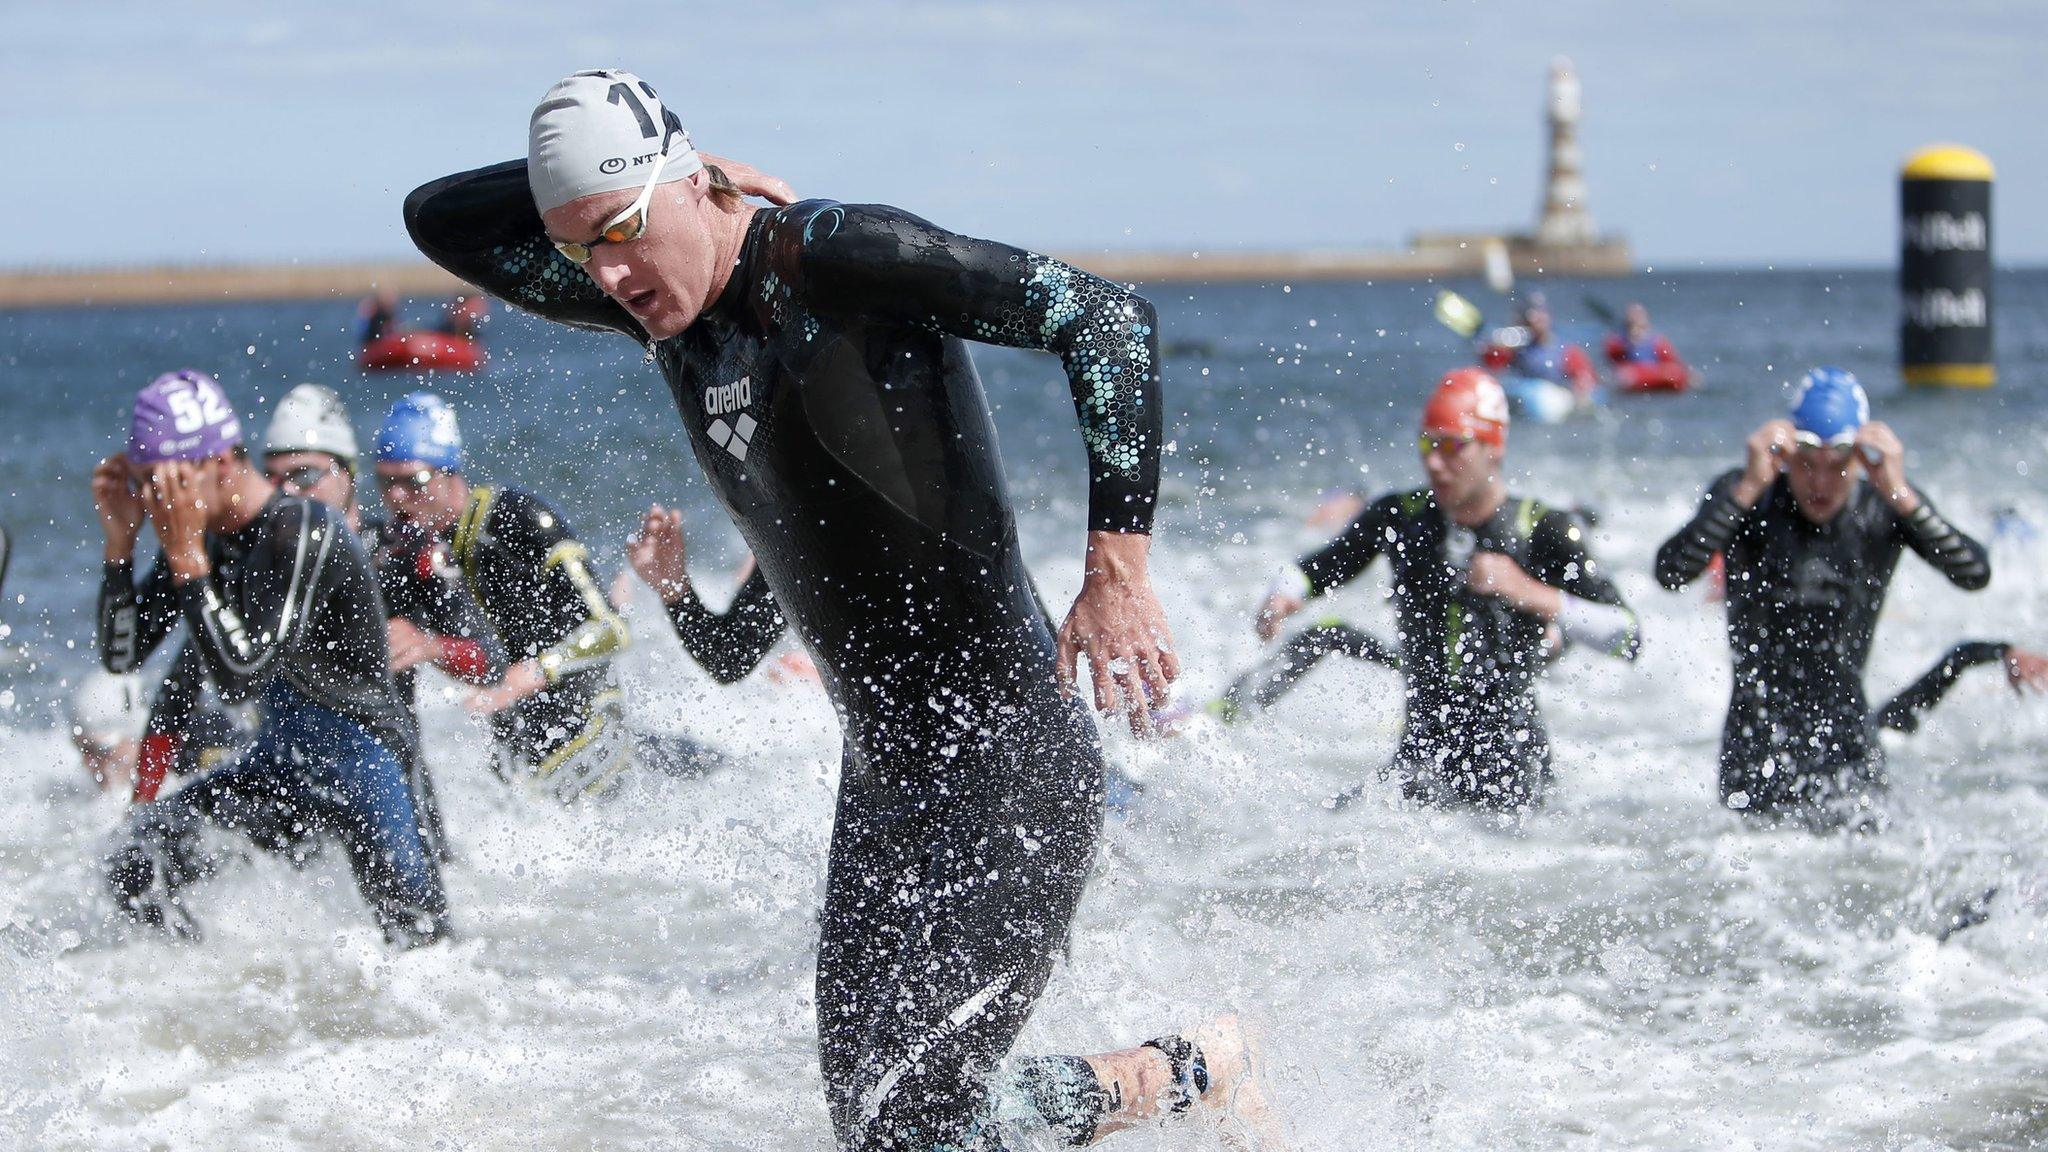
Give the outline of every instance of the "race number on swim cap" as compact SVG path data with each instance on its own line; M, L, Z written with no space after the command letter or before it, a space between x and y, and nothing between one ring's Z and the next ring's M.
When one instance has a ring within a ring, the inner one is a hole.
M704 167L678 117L664 106L650 85L633 74L621 70L603 69L575 73L554 84L534 111L529 126L528 179L537 210L542 214L578 198L610 191L643 188L651 174L654 161L666 150L669 158L660 176L663 183L693 175Z
M243 443L240 422L217 382L209 375L192 369L163 374L139 392L133 406L127 453L129 461L146 465L168 460L205 460Z

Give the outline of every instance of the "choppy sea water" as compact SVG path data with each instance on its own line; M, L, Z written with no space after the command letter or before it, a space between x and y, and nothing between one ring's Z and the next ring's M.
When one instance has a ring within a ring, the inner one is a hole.
M1465 814L1402 812L1377 776L1399 723L1398 682L1375 668L1328 666L1262 723L1146 746L1112 732L1112 758L1147 786L1131 813L1111 822L1070 953L1021 1042L1032 1051L1104 1051L1234 1007L1264 1028L1290 1136L1300 1148L2026 1148L2048 1144L2048 906L2004 898L1988 923L1937 944L1937 908L1996 883L2016 897L2048 867L2048 703L2014 699L1993 670L1979 670L1914 738L1892 742L1891 830L1865 838L1755 831L1715 804L1714 759L1728 664L1718 608L1654 587L1650 555L1808 363L1856 368L1911 449L1909 472L1959 524L1987 539L1999 508L2048 529L2048 274L2009 274L1999 282L2001 389L1990 395L1903 395L1896 382L1890 276L1803 272L1689 275L1548 288L1555 312L1585 318L1581 294L1643 299L1708 381L1694 396L1617 400L1595 420L1515 430L1509 463L1517 491L1600 508L1595 545L1644 619L1648 648L1633 668L1570 654L1543 686L1559 777L1549 808L1519 827ZM130 939L109 921L95 871L123 810L85 785L59 726L68 683L89 665L98 540L84 481L95 457L118 446L129 395L159 369L214 370L257 427L285 388L308 378L341 388L364 436L409 381L353 371L347 303L0 314L0 517L18 540L0 625L0 1135L9 1146L67 1148L819 1148L831 1142L812 1052L811 960L838 745L831 711L814 687L754 679L721 690L684 660L643 590L627 669L642 726L687 732L731 752L730 766L703 780L648 782L626 802L567 812L496 782L444 685L429 681L428 748L460 859L447 873L461 940L411 955L387 952L336 859L300 871L258 856L198 891L199 944ZM1273 564L1318 541L1301 517L1327 489L1415 486L1412 421L1424 387L1465 353L1428 319L1426 285L1313 284L1258 287L1152 286L1169 346L1170 456L1154 564L1197 698L1214 693L1259 653L1248 616ZM703 582L738 562L737 539L695 474L663 385L630 346L501 314L490 333L496 363L481 378L434 382L461 405L478 475L547 493L608 560L646 502L681 500ZM1053 604L1077 589L1082 499L1079 445L1058 367L1043 356L981 353L1034 569ZM1964 636L2048 645L2047 544L2010 533L1993 541L1993 587L1965 596L1907 557L1881 626L1870 685L1880 699ZM1393 628L1370 577L1333 606L1386 635ZM1210 1136L1167 1130L1114 1138L1133 1150L1216 1146ZM1370 801L1332 816L1319 800L1362 779Z

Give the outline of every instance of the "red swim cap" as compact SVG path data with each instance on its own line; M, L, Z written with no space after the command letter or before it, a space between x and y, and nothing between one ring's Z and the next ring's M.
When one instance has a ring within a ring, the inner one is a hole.
M1442 377L1423 411L1421 429L1426 434L1472 438L1497 447L1504 446L1509 422L1509 411L1506 395L1497 381L1481 368L1469 367L1451 371Z

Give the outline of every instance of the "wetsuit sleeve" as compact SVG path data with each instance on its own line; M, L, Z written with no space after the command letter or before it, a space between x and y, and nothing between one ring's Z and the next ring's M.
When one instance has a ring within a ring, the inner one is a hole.
M1970 591L1980 590L1989 583L1991 576L1988 554L1981 544L1954 527L1936 510L1924 494L1920 494L1920 503L1912 514L1898 519L1900 533L1907 545L1957 587Z
M1917 731L1922 715L1938 704L1967 670L1980 665L2003 662L2011 646L2002 642L1968 641L1953 647L1938 664L1876 711L1873 718L1875 725L1909 734Z
M1625 601L1618 588L1586 547L1584 532L1576 518L1566 512L1548 511L1538 520L1532 534L1531 559L1537 570L1531 575L1563 592L1563 601L1557 621L1566 638L1623 660L1634 661L1640 652L1640 630L1638 618Z
M98 605L98 643L102 663L108 672L123 674L137 670L178 621L178 600L167 568L160 555L138 588L131 561L105 563Z
M548 684L556 683L564 676L603 667L630 646L630 633L623 618L613 609L591 569L588 548L575 538L566 521L540 500L528 494L510 490L499 493L489 519L498 540L521 550L539 579L558 582L558 603L580 607L582 618L559 641L535 655Z
M1300 560L1297 566L1311 596L1323 595L1357 577L1381 554L1394 519L1398 497L1388 496L1369 505L1326 546Z
M443 575L437 568L435 547L421 534L401 526L382 525L379 530L376 566L378 583L391 617L408 621L435 640L440 654L432 661L442 672L471 684L492 684L501 680L507 663L500 638L462 582Z
M537 659L550 684L563 676L607 665L630 646L630 633L623 619L612 607L589 567L589 551L579 541L567 540L550 548L543 565L554 577L568 582L589 615L558 643L539 653Z
M404 201L404 221L414 243L433 263L504 302L556 322L624 334L645 343L646 332L622 307L605 295L579 266L556 251L547 237L532 199L523 158L445 177L415 189Z
M758 566L749 575L724 613L715 613L702 603L692 586L686 585L681 597L666 608L685 651L720 684L734 684L754 669L785 631L785 622Z
M433 662L442 672L474 685L492 684L501 680L508 662L501 640L473 597L460 584L430 576L418 578L413 610L401 615L434 638L441 653ZM431 563L431 554L423 551L419 557L422 562Z
M237 580L237 596L229 597L217 567L206 577L176 584L179 602L191 636L191 646L199 655L221 698L231 703L246 699L268 681L277 658L294 647L319 607L323 573L336 548L340 528L307 501L296 501L272 522L278 530L266 536L246 562Z
M132 797L132 802L145 803L155 799L165 779L173 770L198 715L205 672L199 657L189 642L180 648L151 703L140 748Z
M1667 590L1678 591L1697 578L1707 569L1715 553L1724 551L1740 526L1745 510L1734 502L1732 493L1741 476L1740 470L1731 470L1717 479L1707 492L1693 518L1658 549L1655 565L1656 579Z
M822 204L805 220L800 272L804 300L820 314L886 319L982 343L1052 352L1060 358L1073 395L1089 464L1089 528L1097 531L1150 532L1158 489L1162 421L1156 312L1148 301L1129 290L1050 258L994 242L959 236L892 207Z

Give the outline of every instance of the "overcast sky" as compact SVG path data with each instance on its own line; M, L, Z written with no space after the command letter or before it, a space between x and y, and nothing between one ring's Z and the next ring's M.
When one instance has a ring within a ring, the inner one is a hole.
M1583 77L1589 205L1601 227L1631 236L1640 261L1661 265L1885 264L1896 258L1896 165L1915 146L1952 137L1987 151L1999 169L1994 249L2001 264L2048 263L2048 1L1760 0L1613 3L1446 0L1234 5L1170 2L631 3L363 2L344 4L106 2L32 5L9 1L0 12L0 134L10 178L0 182L0 266L204 260L318 260L409 256L398 207L410 187L447 172L521 155L529 108L556 77L583 66L638 70L681 115L700 146L778 171L806 195L895 203L957 230L1055 250L1397 246L1412 229L1527 227L1541 198L1543 74L1552 55L1570 54Z

